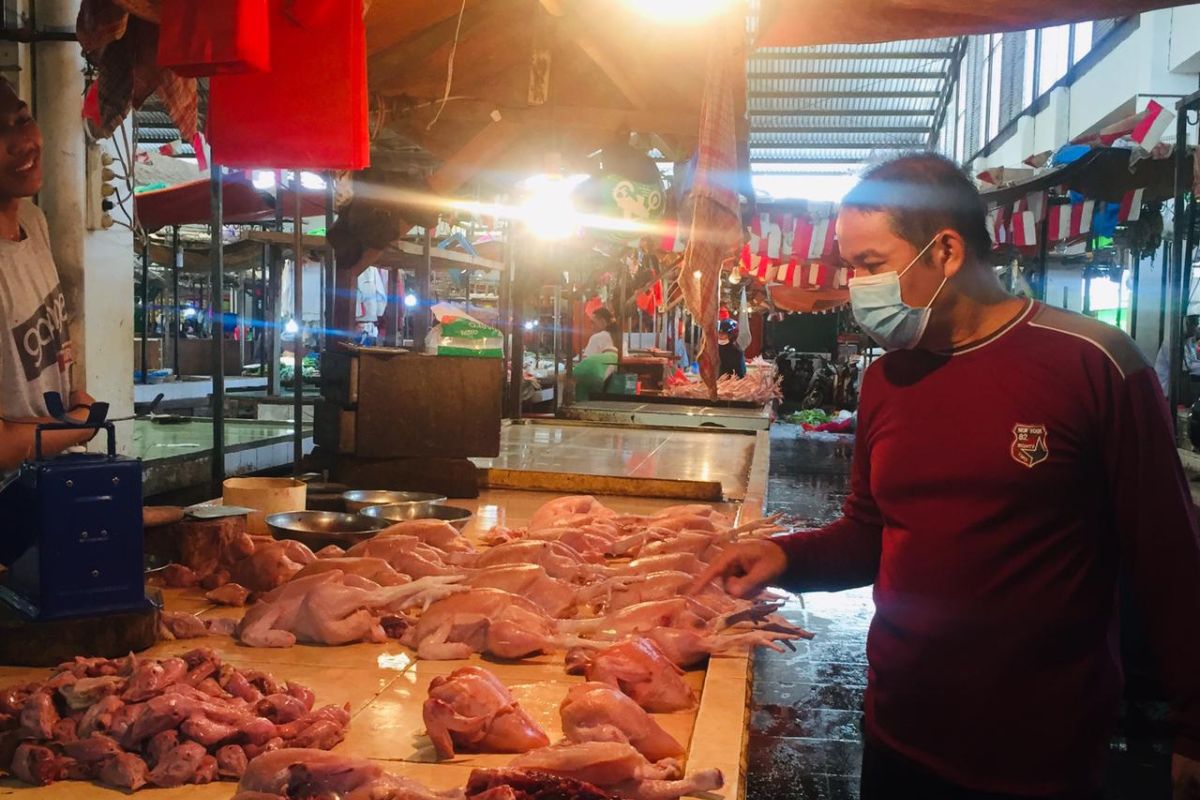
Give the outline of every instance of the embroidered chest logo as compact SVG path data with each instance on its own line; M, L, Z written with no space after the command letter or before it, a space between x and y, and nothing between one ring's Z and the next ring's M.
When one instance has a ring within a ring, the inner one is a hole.
M1047 431L1045 425L1016 424L1013 429L1014 437L1010 452L1014 460L1026 467L1032 468L1045 461L1049 456Z

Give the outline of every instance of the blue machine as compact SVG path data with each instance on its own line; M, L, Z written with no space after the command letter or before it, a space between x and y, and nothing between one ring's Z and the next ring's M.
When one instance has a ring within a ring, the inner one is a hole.
M0 599L27 619L37 622L152 610L143 583L142 468L140 460L116 455L114 425L107 419L107 404L95 403L86 422L80 423L66 417L59 395L46 395L47 405L59 422L40 425L36 433L34 459L25 463L0 497L0 553L9 569L0 583ZM42 453L42 435L47 431L76 430L83 427L107 433L106 454L78 453L45 458Z

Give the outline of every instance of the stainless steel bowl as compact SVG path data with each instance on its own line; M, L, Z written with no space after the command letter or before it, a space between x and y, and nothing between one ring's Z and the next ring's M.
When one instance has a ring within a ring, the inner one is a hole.
M343 493L342 497L345 502L347 511L352 513L361 511L368 507L386 505L412 505L422 510L426 510L444 502L447 498L442 495L430 493L378 490L351 490Z
M331 544L346 548L372 537L388 525L384 522L357 514L320 511L304 511L271 515L266 518L267 527L276 538L297 540L316 551Z
M471 519L473 515L471 511L457 507L442 505L435 505L424 511L417 510L410 504L395 504L393 505L371 506L364 509L359 513L366 517L391 524L408 521L423 519L436 519L448 522L460 531L464 529Z

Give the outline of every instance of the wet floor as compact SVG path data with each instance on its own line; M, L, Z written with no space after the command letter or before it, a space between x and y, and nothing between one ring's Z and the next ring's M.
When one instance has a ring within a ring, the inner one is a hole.
M833 594L812 593L785 606L785 616L817 634L813 641L799 645L795 653L760 652L756 659L746 800L851 800L859 797L858 778L861 756L861 714L866 682L865 640L873 609L869 588ZM767 507L782 512L802 527L815 527L837 519L846 493L852 446L848 440L820 441L798 438L796 427L778 424L772 428L771 476ZM1105 794L1106 800L1167 800L1170 741L1163 705L1157 700L1154 686L1132 679L1120 729L1113 742Z

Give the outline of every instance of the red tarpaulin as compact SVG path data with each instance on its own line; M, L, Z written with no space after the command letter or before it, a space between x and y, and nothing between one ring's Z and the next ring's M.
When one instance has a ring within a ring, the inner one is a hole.
M758 47L785 47L840 43L848 44L931 38L1008 31L1018 31L1071 22L1124 17L1144 11L1190 4L1185 0L1092 0L1086 3L1074 0L877 0L764 0Z
M211 222L211 205L210 180L199 180L167 188L141 193L135 196L135 206L139 220L145 230L152 232L168 226L195 224L207 224ZM230 224L241 224L266 221L275 219L275 209L270 199L246 183L229 181L223 184L223 222ZM324 198L318 193L302 192L302 216L323 216L325 212ZM295 201L293 192L284 189L280 194L284 219L291 219Z

